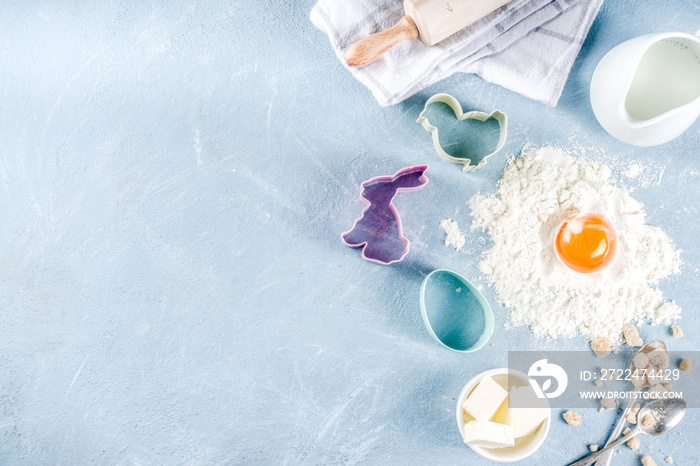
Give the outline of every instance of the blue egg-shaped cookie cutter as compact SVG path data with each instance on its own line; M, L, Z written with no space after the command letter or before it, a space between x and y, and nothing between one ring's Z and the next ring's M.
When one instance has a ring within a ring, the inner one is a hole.
M420 291L420 303L422 318L427 329L431 336L442 345L451 350L466 353L477 351L487 343L494 331L494 319L493 312L489 304L479 290L465 278L454 272L442 268L429 273L423 281Z

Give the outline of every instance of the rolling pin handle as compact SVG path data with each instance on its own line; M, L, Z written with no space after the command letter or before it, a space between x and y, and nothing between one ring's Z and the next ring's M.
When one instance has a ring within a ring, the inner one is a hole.
M389 29L372 35L360 40L349 47L344 56L348 65L352 67L357 67L364 66L379 58L391 48L403 40L414 39L420 35L414 20L408 15L402 17L396 25Z

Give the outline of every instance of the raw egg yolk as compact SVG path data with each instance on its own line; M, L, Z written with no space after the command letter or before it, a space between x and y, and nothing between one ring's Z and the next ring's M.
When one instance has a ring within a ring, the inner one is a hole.
M576 214L568 218L561 224L556 236L555 247L560 260L569 268L580 273L592 273L600 271L607 267L614 259L617 242L616 232L608 219L602 215L594 213Z

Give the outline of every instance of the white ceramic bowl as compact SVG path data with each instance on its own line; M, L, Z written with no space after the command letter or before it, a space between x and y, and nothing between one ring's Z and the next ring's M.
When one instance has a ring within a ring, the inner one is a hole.
M535 433L529 436L516 440L513 447L491 449L466 444L475 452L483 457L496 462L515 462L526 458L540 448L548 434L551 423L551 408L549 415ZM462 405L467 397L481 380L490 375L494 380L508 390L509 381L511 386L529 386L527 375L521 372L500 368L484 372L471 379L463 388L457 400L457 421L460 435L463 439L464 422Z

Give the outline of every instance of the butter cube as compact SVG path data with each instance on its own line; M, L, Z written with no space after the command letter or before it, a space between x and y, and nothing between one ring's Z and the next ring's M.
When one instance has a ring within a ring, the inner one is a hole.
M488 421L492 419L499 408L508 395L507 391L489 376L481 380L464 402L463 407L465 411L477 420L484 421Z
M549 415L550 411L545 402L536 397L531 387L527 386L521 387L512 387L508 395L508 402L503 403L495 415L495 421L499 423L514 427L514 436L516 439L533 434L540 426Z
M464 442L472 446L488 448L500 448L514 446L514 429L510 426L488 421L481 421L477 420L465 424L464 429Z

